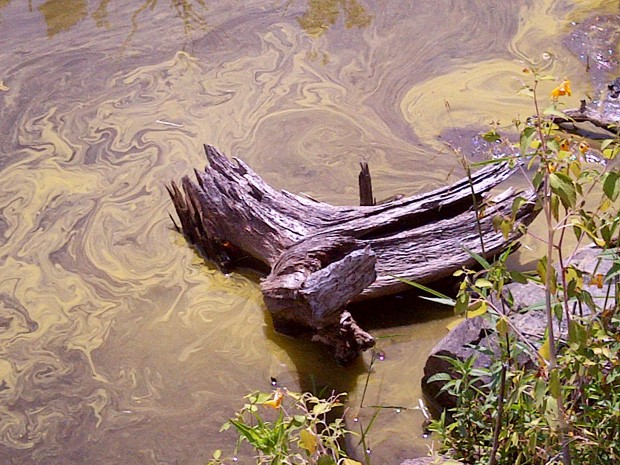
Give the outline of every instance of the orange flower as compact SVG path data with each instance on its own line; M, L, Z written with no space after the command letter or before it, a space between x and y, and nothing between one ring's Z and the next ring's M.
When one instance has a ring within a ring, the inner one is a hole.
M570 144L568 139L564 139L559 137L560 136L556 136L556 140L558 140L560 150L565 151L569 151L570 149Z
M282 391L279 389L275 391L274 392L273 398L269 400L264 402L263 405L266 405L276 409L280 408L283 399L283 395Z
M588 151L590 147L589 146L587 143L582 141L579 145L578 148L581 153L584 154Z
M559 96L563 96L566 95L570 96L572 95L570 85L570 80L566 79L559 85L559 86L553 89L550 95L552 99L557 100Z
M591 279L589 284L591 285L595 285L598 287L596 288L602 289L603 287L603 278L605 277L601 274L597 274L591 277L593 278Z

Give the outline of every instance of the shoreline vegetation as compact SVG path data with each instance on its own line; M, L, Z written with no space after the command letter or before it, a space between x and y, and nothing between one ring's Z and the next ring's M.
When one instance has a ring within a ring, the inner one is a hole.
M533 171L531 183L538 193L537 204L544 219L544 233L534 238L544 246L534 271L523 273L508 269L505 253L492 264L478 257L479 269L461 271L462 282L454 305L459 314L482 313L487 317L486 344L477 346L474 351L487 356L485 365L477 363L478 354L473 353L465 359L439 356L450 366L449 372L428 377L427 383L442 382L439 392L453 396L454 406L443 411L439 419L432 421L428 428L440 438L442 452L464 464L592 464L615 463L620 459L620 337L619 283L620 267L618 198L620 193L620 173L612 164L620 149L618 136L599 142L599 163L588 162L594 141L565 133L556 122L574 120L560 109L560 98L571 93L570 81L566 79L550 91L551 105L541 109L541 86L553 77L539 75L534 69L525 69L533 78L533 84L523 86L520 92L533 100L535 115L527 123L515 122L521 137L516 147L492 130L484 136L514 150L515 161ZM526 336L513 317L525 311L517 306L509 283L531 284L543 290L542 319L545 328L537 341ZM577 265L573 258L587 241L598 246L593 269L587 270ZM497 218L496 225L503 231L513 228L511 218Z

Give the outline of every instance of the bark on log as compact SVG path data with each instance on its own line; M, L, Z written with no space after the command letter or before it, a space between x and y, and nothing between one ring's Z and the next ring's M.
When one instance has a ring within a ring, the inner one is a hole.
M339 361L346 364L375 343L372 337L357 326L345 308L345 304L397 293L409 287L395 276L425 283L449 276L463 266L475 266L475 261L467 250L482 254L472 194L484 208L478 219L484 241L486 258L497 254L519 235L517 227L507 239L493 228L493 218L498 215L510 216L513 202L519 196L526 200L516 214L517 224L528 224L536 214L533 202L534 192L519 192L510 188L492 199L488 192L515 171L505 164L488 165L471 176L471 183L467 178L434 191L373 206L338 207L273 189L239 159L230 160L212 146L204 145L209 164L203 172L195 171L197 183L184 176L180 188L173 182L169 190L185 237L205 256L227 269L246 253L270 267L271 272L260 285L277 331L293 334L311 330L315 339L329 345Z
M564 112L570 119L563 118L558 116L553 117L553 121L557 124L565 131L577 134L587 138L598 139L613 138L617 137L617 128L619 115L611 113L605 114L601 113L597 110L585 105L585 101L582 101L583 105L580 109L569 109ZM590 128L584 123L588 123L592 126Z

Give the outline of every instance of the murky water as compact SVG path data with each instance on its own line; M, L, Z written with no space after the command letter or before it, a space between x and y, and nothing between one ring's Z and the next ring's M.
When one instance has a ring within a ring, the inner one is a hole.
M200 145L206 142L242 159L275 186L338 204L355 203L358 160L370 162L377 197L418 192L447 182L458 164L440 137L448 128L477 127L531 113L527 101L515 96L524 63L535 62L557 75L572 77L575 103L590 88L584 65L561 47L561 36L590 9L609 7L612 2L466 0L462 1L304 0L273 1L197 0L0 0L0 464L201 464L232 435L219 435L218 429L251 389L270 389L270 376L294 390L326 385L351 392L353 411L359 403L368 359L342 370L313 345L273 334L255 276L224 275L204 264L171 228L165 184L205 164ZM386 359L375 364L364 404L417 406L423 357L444 333L447 315L404 300L396 317L392 311L365 323L377 337ZM369 436L374 464L397 464L401 458L425 453L419 411L382 411Z

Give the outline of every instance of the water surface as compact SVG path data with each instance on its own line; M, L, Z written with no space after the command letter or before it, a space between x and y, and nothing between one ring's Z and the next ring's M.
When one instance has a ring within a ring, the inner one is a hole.
M378 198L400 192L409 194L436 187L460 176L453 152L443 143L442 134L451 128L480 127L532 113L528 102L514 95L522 82L521 68L533 63L560 77L572 78L575 104L589 88L585 66L562 47L562 36L600 2L463 0L380 1L366 0L209 1L205 0L0 0L0 431L0 464L201 464L232 435L219 435L219 427L252 389L270 389L270 376L292 389L314 389L324 385L351 392L351 415L371 415L357 410L370 356L343 370L315 346L273 334L255 275L223 275L202 261L171 228L171 207L164 185L205 164L200 145L208 143L241 158L274 186L337 204L355 203L358 160L369 161ZM445 334L446 315L417 301L402 301L397 312L368 319L367 325L378 338L386 359L374 365L364 403L413 407L418 403L422 364L433 343ZM387 410L381 412L369 437L374 464L396 464L403 458L425 453L420 412Z

